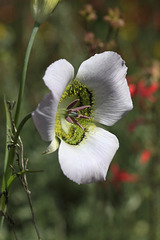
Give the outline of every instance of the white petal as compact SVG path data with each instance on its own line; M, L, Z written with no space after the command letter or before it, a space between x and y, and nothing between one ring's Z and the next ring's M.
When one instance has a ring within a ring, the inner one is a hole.
M54 96L60 100L61 97L69 81L73 79L74 75L74 71L73 67L69 62L64 59L61 59L51 64L47 69L43 78L44 81L46 85L52 92Z
M95 120L103 124L110 126L119 120L125 114L133 108L132 101L130 95L129 89L125 77L127 72L127 68L124 62L120 56L116 53L108 51L100 54L97 54L82 63L78 71L76 78L90 89L92 90L95 98Z
M74 74L74 70L71 64L65 60L63 59L62 59L55 62L48 67L46 71L43 79L47 87L53 92L47 95L46 95L42 101L38 106L36 110L32 113L32 117L35 125L43 140L50 141L54 140L54 128L56 117L57 108L62 95L69 81L73 78Z
M35 125L39 133L43 140L48 141L52 141L54 138L55 133L54 132L54 128L56 116L57 108L59 101L54 97L52 93L50 93L46 95L36 109L32 114L32 117Z
M59 146L59 142L56 136L51 143L47 148L45 152L42 153L45 154L49 154L56 151L57 150Z
M116 136L105 130L101 128L96 127L91 131L89 132L87 138L82 140L80 144L75 146L67 144L63 141L61 141L59 152L59 160L63 173L70 179L79 184L84 184L98 181L105 180L106 174L111 161L117 150L119 146L118 140Z

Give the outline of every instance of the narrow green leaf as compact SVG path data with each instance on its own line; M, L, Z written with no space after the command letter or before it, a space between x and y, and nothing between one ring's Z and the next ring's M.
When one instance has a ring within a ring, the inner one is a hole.
M11 176L10 177L7 182L7 191L9 189L11 185L17 177L23 174L28 173L34 173L43 172L43 170L24 170L20 172L18 172L16 173Z
M11 176L10 177L7 182L7 189L9 189L14 180L20 175L21 175L27 172L28 171L23 171L16 173Z

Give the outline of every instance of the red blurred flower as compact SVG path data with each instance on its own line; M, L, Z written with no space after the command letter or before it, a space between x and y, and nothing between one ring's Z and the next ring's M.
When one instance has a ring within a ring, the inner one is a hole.
M127 80L130 92L132 98L133 97L134 97L136 93L136 84L134 82L134 77L133 76L129 76L128 78L127 76Z
M112 174L112 178L111 182L117 187L119 187L119 184L122 182L127 182L132 183L137 181L138 180L138 176L135 174L131 174L126 171L120 169L118 165L119 164L112 164L112 166L111 166L110 170Z
M134 84L129 84L129 88L131 96L132 97L134 97L136 93L136 85Z
M158 82L155 82L151 84L148 86L147 87L142 79L137 85L136 94L145 98L147 98L151 101L153 101L151 102L155 101L155 97L152 95L158 90L159 86Z
M147 149L145 150L141 153L140 159L140 163L142 164L146 164L150 159L152 154L150 150Z
M151 83L150 85L146 85L145 81L143 80L141 80L137 83L136 84L133 76L129 76L131 77L127 77L127 79L128 83L131 96L131 97L138 96L145 98L146 98L152 102L156 100L155 96L153 94L157 91L159 87L159 83L155 81L156 82Z

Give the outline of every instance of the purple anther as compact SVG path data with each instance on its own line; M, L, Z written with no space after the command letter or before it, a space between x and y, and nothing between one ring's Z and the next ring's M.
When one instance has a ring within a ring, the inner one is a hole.
M75 100L68 105L67 109L72 109L72 107L81 99L77 99Z
M85 115L81 115L78 117L77 118L89 119L91 117L83 116Z
M71 118L75 124L79 126L83 131L84 129L78 121L72 117Z
M84 105L86 106L82 106L72 109L72 111L76 111L83 110L83 109L91 107L90 105Z
M73 123L72 119L68 116L66 116L65 119L67 121L70 123Z

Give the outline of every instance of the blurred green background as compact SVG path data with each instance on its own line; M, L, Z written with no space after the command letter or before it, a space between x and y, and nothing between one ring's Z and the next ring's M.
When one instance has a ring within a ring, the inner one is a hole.
M30 170L43 170L43 172L27 175L38 227L41 234L41 238L45 240L78 240L82 239L91 240L122 240L126 239L133 240L160 240L160 210L159 206L160 200L159 192L160 184L160 152L159 148L160 122L159 82L160 78L160 4L159 0L76 0L62 0L48 21L41 25L32 50L29 65L21 117L34 110L39 102L48 91L41 80L48 65L60 58L65 58L74 65L76 73L80 63L95 53L111 50L118 52L126 62L128 69L128 80L133 100L134 110L108 130L117 136L120 142L120 147L112 163L108 173L106 182L102 182L86 185L78 185L69 180L63 175L58 161L57 152L46 156L42 155L48 144L42 141L31 120L26 125L21 136L24 144L24 156L30 159L28 166ZM17 100L18 91L25 51L33 25L33 21L30 11L28 0L0 0L0 107L1 111L0 118L0 173L2 177L5 142L5 116L3 100L4 96L9 100ZM26 195L21 186L20 182L16 180L12 187L9 200L9 213L15 224L15 229L18 239L28 240L37 239ZM3 234L0 239L5 240L15 240L10 222L5 221Z

